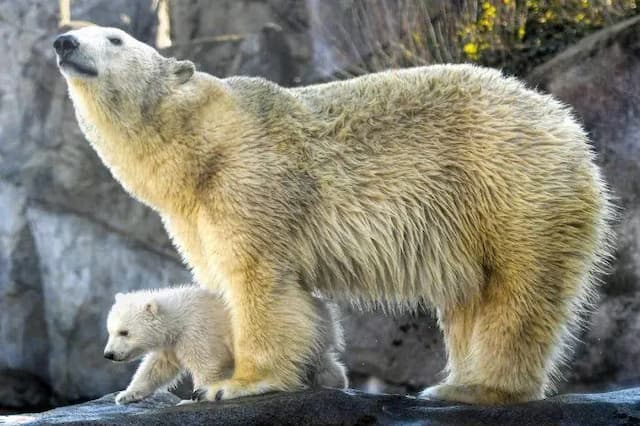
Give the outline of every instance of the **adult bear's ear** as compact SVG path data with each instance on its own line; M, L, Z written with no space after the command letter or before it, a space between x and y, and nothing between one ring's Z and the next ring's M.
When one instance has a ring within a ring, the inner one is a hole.
M124 296L124 294L119 292L115 296L115 300L117 301L123 298Z
M172 60L171 67L172 72L175 76L179 84L183 84L190 80L195 72L195 66L193 62L186 60L180 61L176 60Z

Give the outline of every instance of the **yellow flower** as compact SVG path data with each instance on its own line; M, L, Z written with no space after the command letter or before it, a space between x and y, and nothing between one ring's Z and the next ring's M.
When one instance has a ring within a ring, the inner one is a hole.
M481 18L479 22L480 27L489 31L492 31L494 26L493 24L493 20L492 20L485 18Z
M465 53L470 54L476 54L478 49L477 48L477 44L473 43L474 42L470 42L465 44L463 49Z
M473 60L478 59L478 45L472 42L469 42L464 45L463 50L465 54L466 54L468 58Z
M523 25L519 27L517 33L518 39L521 40L524 38L525 34L525 29L524 25Z
M488 2L484 2L483 4L484 16L488 18L494 18L496 15L496 11L497 11L496 7L492 5Z

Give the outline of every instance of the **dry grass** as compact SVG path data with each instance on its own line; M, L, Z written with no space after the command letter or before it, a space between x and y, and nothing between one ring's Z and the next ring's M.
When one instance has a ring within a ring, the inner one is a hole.
M590 33L639 12L636 0L502 0L480 1L456 0L449 1L425 0L353 0L338 29L328 28L323 36L340 55L342 68L337 71L335 77L343 77L385 69L446 62L472 62L504 69L508 73L524 75L536 65L548 59L555 53Z

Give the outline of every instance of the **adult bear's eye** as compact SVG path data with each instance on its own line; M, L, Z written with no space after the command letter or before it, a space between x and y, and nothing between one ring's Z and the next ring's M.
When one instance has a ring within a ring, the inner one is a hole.
M126 330L122 330L118 332L119 335L123 337L127 337L129 334L130 333Z
M118 46L122 44L122 40L120 38L116 37L109 37L108 39L112 45L114 45Z

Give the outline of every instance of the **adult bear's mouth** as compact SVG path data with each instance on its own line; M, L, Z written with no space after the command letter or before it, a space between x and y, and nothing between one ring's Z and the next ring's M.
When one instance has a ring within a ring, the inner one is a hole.
M84 75L90 77L95 77L99 75L96 69L87 65L77 62L71 60L67 58L65 59L60 59L58 63L59 67L64 70L69 69L79 74Z

